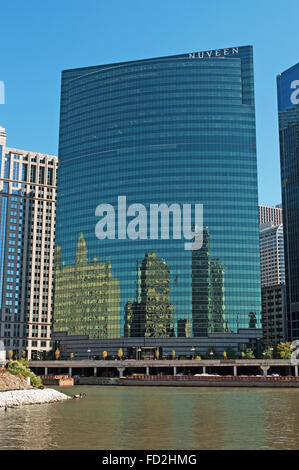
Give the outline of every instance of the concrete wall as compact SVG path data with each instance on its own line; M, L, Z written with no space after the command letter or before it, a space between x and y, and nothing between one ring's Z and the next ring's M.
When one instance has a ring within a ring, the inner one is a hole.
M145 347L162 348L164 356L171 355L173 348L178 356L183 355L188 357L194 354L205 354L211 346L216 349L221 354L230 347L234 349L236 355L240 355L240 353L248 347L255 346L257 341L262 338L262 329L252 329L239 329L237 333L214 333L202 338L197 337L189 338L127 338L105 339L91 339L87 336L68 336L67 333L53 333L52 340L58 343L62 358L69 358L71 353L74 353L76 359L86 359L89 357L102 357L102 352L106 350L109 356L117 355L118 351L121 347L126 357L130 348L136 349L139 347ZM191 351L194 347L194 352Z

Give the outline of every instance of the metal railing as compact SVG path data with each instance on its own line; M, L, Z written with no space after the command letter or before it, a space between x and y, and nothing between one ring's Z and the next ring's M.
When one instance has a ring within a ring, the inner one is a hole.
M197 381L233 381L252 382L256 381L279 382L285 382L292 381L299 382L299 377L289 376L281 376L277 377L269 376L214 376L211 375L197 376L188 375L184 376L158 375L137 375L135 376L128 376L125 380L133 380L156 381L170 381L184 381L188 380Z

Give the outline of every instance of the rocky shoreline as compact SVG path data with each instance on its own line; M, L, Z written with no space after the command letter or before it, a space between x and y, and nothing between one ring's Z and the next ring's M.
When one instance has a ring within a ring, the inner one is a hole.
M32 389L32 387L27 381L24 376L20 374L14 375L10 374L6 369L2 368L0 368L0 392L2 391L21 390L28 389Z
M51 403L69 399L72 398L54 389L48 388L35 388L28 384L27 379L20 374L13 375L3 368L0 368L0 409L4 407L4 409L21 405Z
M36 389L33 388L29 389L18 390L8 391L0 391L0 409L4 407L5 408L13 407L21 405L36 404L51 403L69 399L71 399L71 397L53 389Z

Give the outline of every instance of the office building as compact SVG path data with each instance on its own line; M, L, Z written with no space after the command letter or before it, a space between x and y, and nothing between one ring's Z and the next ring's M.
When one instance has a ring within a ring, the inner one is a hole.
M285 309L285 285L281 284L266 287L262 287L262 318L263 338L262 342L264 347L273 345L283 341L285 341L286 332Z
M269 222L273 225L279 225L283 223L282 214L282 206L280 203L279 205L273 206L259 205L259 224L265 224Z
M284 248L283 224L275 225L282 213L278 214L274 211L270 211L265 215L264 222L260 226L260 258L261 272L262 316L263 340L264 347L272 345L285 340L286 330L285 307L285 271Z
M281 171L282 195L283 218L285 253L286 283L287 332L289 340L299 339L299 63L277 76L278 102L279 128Z
M265 287L282 284L285 284L285 271L284 248L283 224L272 226L270 221L269 222L260 226L260 255L261 277L261 287Z
M22 351L26 351L27 358L43 356L50 350L53 298L53 262L55 241L56 195L56 175L58 160L56 156L6 147L6 133L4 128L0 128L0 211L1 215L0 234L0 340L3 340L6 349L13 351L13 357L21 357Z
M71 303L67 302L71 288L84 306L84 315L102 324L102 306L95 307L93 299L80 294L74 274L78 236L85 239L87 254L86 267L96 258L100 264L109 264L110 274L120 287L106 294L99 286L98 294L107 307L108 317L113 312L109 334L100 326L102 340L123 338L131 341L143 338L154 343L162 338L170 342L179 337L183 340L228 334L237 341L239 328L243 330L242 343L246 337L258 337L261 331L261 311L254 87L253 78L253 52L251 46L246 46L66 70L62 73L59 157L60 161L57 215L57 244L65 278L56 293L58 304L65 307L55 309L54 331L61 338L63 334L74 335L72 327L63 323L62 318L72 319ZM197 256L185 246L183 236L179 238L173 222L174 206L181 212L188 204L193 207L203 204L203 224L209 235L209 248ZM151 233L149 213L153 204L162 212L161 204L168 220ZM107 203L109 216L115 214L113 221L107 219L106 238L97 236L97 226L104 226L104 215L98 208ZM163 311L159 314L156 303L158 297L163 299ZM256 319L252 333L251 315ZM170 236L164 236L168 227ZM128 211L124 216L121 207Z

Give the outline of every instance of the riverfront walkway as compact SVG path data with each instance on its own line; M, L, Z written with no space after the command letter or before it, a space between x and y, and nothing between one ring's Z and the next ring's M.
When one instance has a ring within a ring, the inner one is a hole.
M290 360L283 360L273 359L269 360L255 359L246 360L242 359L230 360L140 360L74 360L65 360L39 361L31 360L29 363L30 367L37 375L60 374L69 374L70 376L97 377L119 377L129 375L133 373L142 373L147 376L162 373L166 375L176 376L177 374L192 375L199 373L216 373L222 376L261 375L265 376L276 373L282 376L291 376L298 377L298 371L299 359L295 363Z

